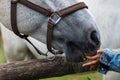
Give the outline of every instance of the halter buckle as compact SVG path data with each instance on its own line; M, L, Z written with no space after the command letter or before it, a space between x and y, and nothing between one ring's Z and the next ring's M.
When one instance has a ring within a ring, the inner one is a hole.
M55 24L57 24L61 19L61 18L58 13L54 12L53 12L49 18L49 20L53 22Z

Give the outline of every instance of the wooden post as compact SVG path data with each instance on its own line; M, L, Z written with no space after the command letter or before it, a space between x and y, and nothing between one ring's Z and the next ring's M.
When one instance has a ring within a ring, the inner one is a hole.
M69 63L64 60L64 57L56 57L56 59L52 61L46 60L44 59L40 60L36 59L38 60L25 61L12 63L1 65L0 66L0 80L29 80L38 79L45 78L54 77L61 76L69 74L77 73L81 72L86 71L89 69L87 68L83 68L82 69L81 64L73 63Z

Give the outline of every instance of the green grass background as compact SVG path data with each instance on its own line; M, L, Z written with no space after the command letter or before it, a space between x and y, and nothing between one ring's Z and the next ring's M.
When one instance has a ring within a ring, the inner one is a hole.
M63 77L56 77L45 79L40 79L43 80L102 80L102 75L100 73L96 72L87 72L83 73L77 74L62 76ZM0 39L0 64L6 63L5 55L4 54L3 44L1 38Z
M0 64L7 62L6 61L4 53L3 44L1 37L0 35Z
M82 73L78 74L68 75L60 77L57 77L45 79L40 79L43 80L102 80L102 75L100 73L96 72L85 72L87 73Z

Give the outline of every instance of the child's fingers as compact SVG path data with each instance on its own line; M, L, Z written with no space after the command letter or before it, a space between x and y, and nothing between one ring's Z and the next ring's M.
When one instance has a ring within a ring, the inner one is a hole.
M97 54L97 55L90 57L91 56L87 56L85 57L89 60L95 60L100 58L100 54Z
M96 52L101 54L106 50L104 49L100 49L102 50L99 50Z
M88 62L82 65L82 67L84 67L94 65L98 63L98 60L93 60L95 61Z

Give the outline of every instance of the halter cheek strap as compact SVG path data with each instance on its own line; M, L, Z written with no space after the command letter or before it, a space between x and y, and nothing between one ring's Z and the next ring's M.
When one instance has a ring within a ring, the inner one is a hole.
M53 39L53 32L55 25L57 25L61 19L61 18L66 16L67 15L71 14L76 11L84 8L88 8L87 5L83 2L81 2L77 4L71 6L63 9L59 11L52 12L44 8L32 3L33 2L31 2L27 0L11 0L11 25L14 33L21 38L22 38L28 41L36 50L39 54L47 56L48 55L43 53L38 49L36 48L32 42L28 39L28 35L21 34L18 29L17 22L17 4L19 3L38 12L48 17L49 17L47 32L47 47L50 52L54 54L61 54L62 52L57 50L56 52L56 50L52 48L51 44Z

